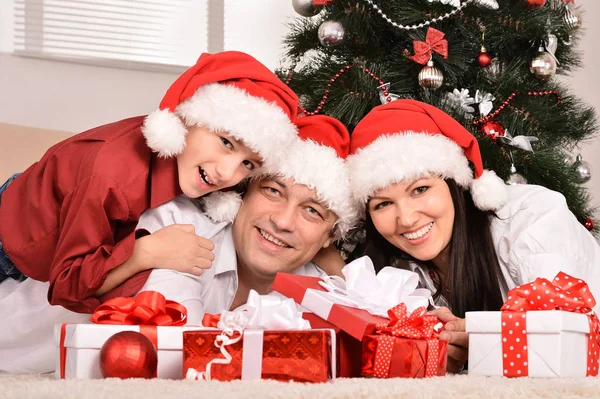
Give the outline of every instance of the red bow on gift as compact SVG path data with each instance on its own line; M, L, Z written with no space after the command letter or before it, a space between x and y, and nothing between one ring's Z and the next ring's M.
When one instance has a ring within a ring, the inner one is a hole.
M140 293L134 298L128 298L122 297L110 299L98 307L90 319L93 323L102 324L145 325L164 326L180 326L185 324L187 319L187 309L182 305L174 301L168 300L160 293L153 291L145 291Z
M504 376L528 376L528 368L527 335L526 326L526 311L545 310L559 310L584 314L588 316L590 331L588 342L588 359L587 376L594 376L598 375L598 366L599 356L598 347L600 335L598 316L593 311L596 302L587 284L582 280L561 272L555 277L553 282L543 278L537 278L534 282L516 287L508 292L507 300L501 309L502 314L503 360Z
M425 42L413 40L415 55L408 57L412 60L420 64L426 64L432 56L432 52L437 52L446 59L448 56L448 44L447 40L443 39L445 35L443 32L430 27L427 32Z
M436 375L437 362L439 355L439 334L435 327L440 321L436 316L428 315L425 307L420 307L416 309L409 315L405 304L401 303L387 311L391 321L376 325L376 334L381 335L379 341L376 352L374 366L374 377L383 378L387 377L390 366L394 344L395 337L399 337L415 339L424 339L428 340L428 344L425 376L430 377Z

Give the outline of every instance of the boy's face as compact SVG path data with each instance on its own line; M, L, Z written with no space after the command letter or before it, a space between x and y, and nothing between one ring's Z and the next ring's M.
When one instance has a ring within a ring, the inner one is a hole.
M262 161L258 154L252 151L244 144L224 132L214 132L204 127L196 126L188 128L186 139L186 145L182 153L177 156L179 183L181 189L185 195L191 198L197 198L211 192L236 185L250 174L250 172L262 166Z
M294 179L272 178L265 177L252 180L243 198L243 202L232 227L234 244L238 257L238 264L245 274L263 280L272 280L277 272L291 272L309 262L321 248L329 246L332 240L332 230L338 218L318 197L315 191L304 185L294 183Z

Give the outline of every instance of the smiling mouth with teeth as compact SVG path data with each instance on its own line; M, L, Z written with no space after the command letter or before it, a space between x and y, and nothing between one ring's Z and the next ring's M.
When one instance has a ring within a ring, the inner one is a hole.
M290 246L270 235L261 229L257 228L262 237L266 239L268 241L274 243L274 244L284 248L291 248Z
M204 183L211 186L212 186L216 185L210 181L203 168L199 166L199 168L198 166L200 176Z
M430 222L429 224L423 227L417 231L415 232L402 234L402 236L408 239L409 240L415 240L420 238L427 234L431 229L433 226L433 222Z

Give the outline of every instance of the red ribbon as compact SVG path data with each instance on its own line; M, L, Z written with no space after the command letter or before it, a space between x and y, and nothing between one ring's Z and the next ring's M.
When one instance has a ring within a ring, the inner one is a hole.
M388 310L388 314L391 320L387 323L381 323L376 326L376 334L380 335L376 351L374 365L374 376L378 378L386 378L389 372L395 339L397 337L416 339L427 339L428 343L425 375L428 377L436 376L437 362L439 355L439 333L433 328L441 321L435 316L429 315L425 307L420 307L416 309L409 315L405 304L401 303Z
M181 326L185 324L187 319L187 309L182 305L174 301L166 300L164 296L158 292L154 291L145 291L140 293L135 298L128 298L122 297L110 299L98 307L90 319L93 323L104 324L139 325L164 326Z
M543 278L537 278L534 282L516 287L509 291L507 300L501 309L502 313L503 365L503 375L509 377L528 376L528 362L526 316L526 311L541 310L559 310L583 314L587 314L589 323L590 331L588 339L587 376L598 376L599 353L598 348L600 336L599 320L593 309L596 302L587 284L582 280L561 272L555 277L553 282Z
M409 57L411 60L424 65L428 62L434 52L438 53L446 59L448 56L448 44L447 40L443 39L445 35L443 32L430 27L427 32L425 42L421 41L413 41L415 55Z
M205 327L210 327L217 328L221 315L219 314L215 314L205 313L202 320L202 325Z
M333 0L313 0L312 5L315 6L327 6L333 3L335 1Z

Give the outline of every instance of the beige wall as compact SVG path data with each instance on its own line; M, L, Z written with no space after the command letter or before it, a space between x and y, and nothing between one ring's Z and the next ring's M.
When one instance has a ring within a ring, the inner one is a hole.
M154 109L176 74L137 71L49 61L17 57L0 53L0 123L4 123L71 132L79 132L104 123L135 115L144 114ZM600 0L577 0L577 4L583 7L586 12L584 25L586 32L580 46L585 67L565 79L573 88L578 95L600 110L600 80L598 69L600 65L600 47L598 39L600 35ZM595 139L580 147L584 158L591 163L594 171L592 179L587 185L594 196L594 203L600 206L600 139ZM6 51L6 36L11 32L4 23L10 15L5 3L0 9L0 51ZM238 44L241 51L265 53L261 44L265 39L251 41L248 36L246 42ZM290 15L289 0L285 0L285 6L281 6L280 15ZM266 25L281 37L281 24ZM261 46L260 50L252 50L252 45ZM7 145L5 140L0 145Z
M579 46L579 50L583 53L583 68L573 73L573 76L565 79L571 86L575 93L596 109L600 118L600 26L598 22L600 19L600 1L596 0L577 0L576 4L585 9L584 22L585 35ZM593 169L592 178L586 185L590 190L593 196L593 203L600 208L600 135L587 143L582 143L581 148L582 156L591 164ZM600 219L600 209L595 215Z

